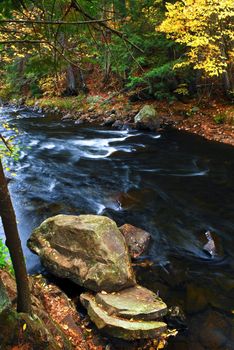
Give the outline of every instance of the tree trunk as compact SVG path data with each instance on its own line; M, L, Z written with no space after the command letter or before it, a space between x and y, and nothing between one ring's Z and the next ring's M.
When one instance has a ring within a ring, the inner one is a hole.
M0 213L6 238L6 244L9 250L15 274L17 289L17 312L31 313L31 300L28 280L25 262L22 249L21 243L18 232L15 214L11 199L10 194L8 190L7 183L4 173L2 163L0 158Z
M75 72L74 67L70 64L67 68L67 88L66 90L68 95L71 96L76 96L77 94L77 85Z
M103 82L106 83L108 82L110 76L111 66L111 54L110 50L108 46L108 44L106 44L104 56L104 77Z
M102 33L103 37L104 49L103 55L104 61L104 75L103 82L104 84L108 82L110 76L111 66L111 53L109 45L111 44L111 36L112 34L110 30L106 29L104 29ZM103 10L102 17L106 19L109 17L109 12L107 12L111 9L110 6L107 1L103 1Z
M233 90L233 86L231 78L231 75L229 71L229 67L227 66L226 70L222 73L223 83L224 89L227 97L229 97ZM221 50L222 55L225 59L225 62L229 62L230 60L230 58L228 52L228 44L224 37L223 36L221 43L222 43Z
M231 80L230 78L227 70L223 72L223 82L226 95L229 96L230 92L231 94L232 88Z

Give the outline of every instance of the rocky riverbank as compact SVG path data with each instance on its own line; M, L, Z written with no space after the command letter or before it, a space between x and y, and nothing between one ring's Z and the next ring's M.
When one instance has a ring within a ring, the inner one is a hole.
M64 122L71 120L78 125L83 123L87 123L120 129L133 128L142 128L142 124L136 122L136 117L140 110L146 105L153 107L156 112L157 121L155 124L149 123L143 127L144 129L159 130L169 126L173 127L177 129L197 134L207 139L232 145L234 145L234 108L232 104L228 104L224 101L220 102L213 100L203 100L201 103L196 100L191 100L184 102L177 101L170 103L163 101L155 101L155 100L131 102L129 97L122 95L117 95L104 98L101 96L91 96L81 99L77 97L63 98L57 98L34 100L28 100L27 104L35 110L50 114L57 114L60 119Z
M5 350L21 349L74 350L135 349L161 349L166 345L168 337L176 332L168 331L164 318L168 313L167 307L160 297L150 290L136 283L136 277L131 264L130 254L137 256L147 248L150 235L145 231L126 224L119 229L114 221L105 216L87 215L74 216L70 215L57 215L46 220L33 232L28 242L29 247L40 256L42 262L48 272L60 278L69 279L75 283L73 286L76 303L72 302L58 287L39 275L29 277L32 300L33 318L26 314L17 314L15 310L17 295L14 278L6 271L0 270L0 342ZM87 317L82 316L78 311L82 304L87 310Z

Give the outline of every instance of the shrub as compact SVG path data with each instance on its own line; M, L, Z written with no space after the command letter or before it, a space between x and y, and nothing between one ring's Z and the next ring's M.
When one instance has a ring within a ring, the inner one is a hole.
M220 114L216 114L213 119L215 120L213 121L217 124L221 124L224 123L226 116L224 113L218 113Z

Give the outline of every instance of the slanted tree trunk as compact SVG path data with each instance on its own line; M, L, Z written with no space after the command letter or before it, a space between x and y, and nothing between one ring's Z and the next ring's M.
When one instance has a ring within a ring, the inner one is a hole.
M17 289L17 312L31 313L31 300L28 280L25 262L22 249L21 243L18 232L15 214L11 199L10 194L8 190L7 183L4 173L2 163L0 158L0 213L6 238L6 244L9 250L15 274Z

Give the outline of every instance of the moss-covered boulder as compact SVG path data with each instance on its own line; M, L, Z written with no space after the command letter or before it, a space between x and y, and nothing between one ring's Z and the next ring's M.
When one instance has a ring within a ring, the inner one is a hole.
M46 220L33 232L28 242L29 248L34 252L39 255L44 266L53 274L59 277L67 278L80 285L94 291L101 291L103 290L111 292L120 290L135 285L135 277L132 269L129 255L125 240L114 221L104 216L90 215L70 216L72 215L57 215Z
M153 130L159 128L160 124L160 119L155 109L152 105L145 105L138 113L134 118L134 121L139 128L144 129L149 129Z

